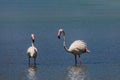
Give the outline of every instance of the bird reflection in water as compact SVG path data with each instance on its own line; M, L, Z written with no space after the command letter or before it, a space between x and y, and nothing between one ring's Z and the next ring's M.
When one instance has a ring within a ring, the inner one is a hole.
M28 68L28 72L27 76L28 80L37 80L36 73L37 67L35 66L29 66Z
M86 70L85 66L73 66L68 69L67 80L87 80Z

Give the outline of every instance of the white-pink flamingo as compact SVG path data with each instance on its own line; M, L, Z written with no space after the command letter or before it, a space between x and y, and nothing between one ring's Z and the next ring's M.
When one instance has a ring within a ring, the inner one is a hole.
M84 53L89 53L91 51L89 51L85 42L81 40L77 40L73 42L69 48L69 50L66 46L66 40L65 33L63 29L59 29L58 34L58 36L59 40L62 32L63 34L63 41L64 39L63 44L64 48L67 52L72 53L75 57L75 65L77 65L77 56L80 58L80 55ZM82 60L80 59L80 64L82 64Z
M34 34L31 34L32 43L32 47L31 45L27 50L28 58L29 64L30 66L30 58L33 58L34 60L34 65L36 65L36 61L37 53L37 48L34 46L35 38Z

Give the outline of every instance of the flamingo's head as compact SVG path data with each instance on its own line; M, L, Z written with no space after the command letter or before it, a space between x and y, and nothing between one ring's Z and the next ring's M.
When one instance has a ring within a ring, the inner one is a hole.
M35 40L35 38L34 34L31 34L31 37L33 44Z
M58 32L58 39L60 39L61 34L64 30L63 29L59 29Z

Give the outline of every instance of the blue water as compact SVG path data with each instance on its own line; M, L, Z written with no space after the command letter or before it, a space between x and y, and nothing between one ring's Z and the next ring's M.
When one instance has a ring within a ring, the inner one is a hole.
M119 80L120 78L119 73L120 75L120 53L119 55L120 49L120 26L119 28L120 22L120 1L116 0L88 0L59 0L29 0L0 0L0 58L0 80ZM68 48L71 43L75 40L79 39L84 40L87 44L91 54L85 54L81 55L83 63L81 66L74 66L74 56L71 54L69 54L64 50L62 40L57 39L57 32L59 28L63 28L66 33L66 41ZM31 44L30 36L32 32L35 34L35 47L38 49L37 64L36 66L28 66L27 49Z

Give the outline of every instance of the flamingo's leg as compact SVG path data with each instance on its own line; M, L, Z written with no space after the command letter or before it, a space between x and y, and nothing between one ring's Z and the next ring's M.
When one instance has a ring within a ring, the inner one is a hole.
M34 65L36 65L36 58L34 58Z
M80 64L81 65L82 64L82 60L79 54Z
M75 54L75 65L77 65L77 56Z
M30 66L30 57L28 57L28 63Z

